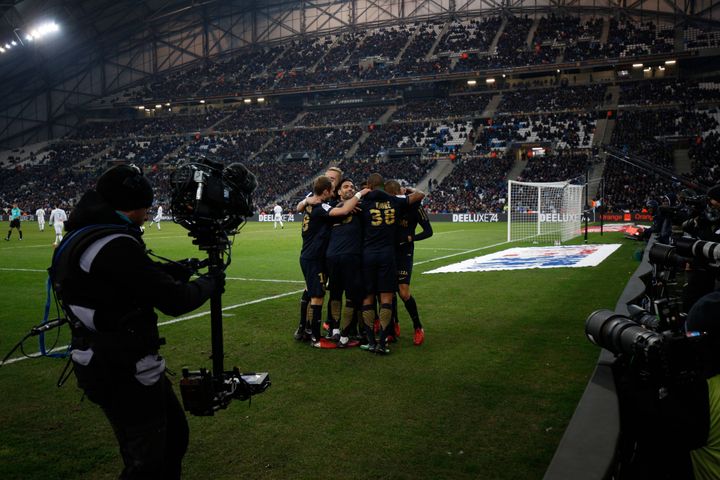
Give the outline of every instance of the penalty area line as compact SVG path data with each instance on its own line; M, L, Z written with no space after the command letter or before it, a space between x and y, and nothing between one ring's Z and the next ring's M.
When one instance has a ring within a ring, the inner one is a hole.
M260 303L301 293L305 289L303 289L293 291L271 296L261 298L233 305L227 306L222 308L222 312L229 310ZM210 310L205 311L158 323L158 327L177 323L205 316L210 315ZM7 365L29 359L43 357L39 353L36 353L25 356L12 358L7 360L3 365ZM68 344L51 349L50 353L68 350Z

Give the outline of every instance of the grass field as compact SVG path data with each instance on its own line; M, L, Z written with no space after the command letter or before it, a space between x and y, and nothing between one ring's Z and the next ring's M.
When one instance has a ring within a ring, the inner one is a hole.
M285 230L273 230L271 223L252 223L236 239L224 297L225 367L237 366L246 371L270 371L273 386L249 404L237 401L214 417L189 417L191 439L184 465L185 479L366 479L541 479L600 353L584 336L584 320L593 309L612 308L637 263L632 258L637 246L617 234L591 235L590 243L623 243L622 247L598 267L427 275L420 272L504 248L506 224L434 224L435 236L417 244L412 287L426 331L426 344L413 347L409 318L401 307L402 336L387 358L357 350L314 350L291 339L298 317L302 275L299 268L300 224L286 224ZM116 479L121 463L110 427L95 404L83 401L72 377L62 389L54 386L65 362L37 357L0 367L0 479ZM0 241L0 354L4 355L41 318L45 300L45 274L52 252L53 231L38 232L35 223L24 223L25 240ZM170 369L211 367L209 314L159 327L168 344L162 350ZM147 228L146 244L159 254L173 259L200 255L181 228L165 221L162 231ZM50 342L67 343L67 331L47 336ZM31 340L26 351L37 351L37 344ZM210 312L207 304L198 312Z

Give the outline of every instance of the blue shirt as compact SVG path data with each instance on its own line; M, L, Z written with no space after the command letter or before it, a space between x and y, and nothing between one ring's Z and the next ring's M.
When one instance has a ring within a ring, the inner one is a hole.
M13 220L21 217L21 210L18 208L14 208L11 210L10 219L11 220Z

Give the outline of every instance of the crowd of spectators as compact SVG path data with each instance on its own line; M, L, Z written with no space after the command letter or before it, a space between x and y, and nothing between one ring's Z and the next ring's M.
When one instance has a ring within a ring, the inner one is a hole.
M268 162L288 156L306 157L326 161L342 159L353 145L359 138L364 130L357 126L348 126L339 128L297 128L289 130L278 131L273 134L273 141L262 151L256 157L258 161Z
M720 83L712 82L702 82L674 79L665 79L652 81L624 83L620 85L620 105L658 105L679 103L692 105L699 102L716 101L720 94Z
M590 164L590 159L587 153L580 153L569 150L560 150L555 153L548 155L530 157L525 167L518 177L517 181L538 182L549 182L564 181L584 177Z
M345 159L337 165L343 172L343 177L352 178L357 187L372 173L379 172L387 179L394 179L400 182L401 184L414 186L434 167L436 160L431 157L414 159L407 157L395 158L384 159L376 158L354 159Z
M525 120L521 122L518 134L524 142L536 142L551 143L555 149L591 148L596 122L594 112L568 113L554 113L528 116Z
M174 135L197 132L207 129L229 115L227 112L208 108L206 112L193 114L166 114L142 118L110 121L103 121L89 122L82 125L72 134L71 138L78 139L135 137L146 137L162 135Z
M224 119L221 123L217 124L214 129L217 131L242 131L258 129L281 128L293 121L302 110L288 107L282 108L246 106L242 105Z
M423 99L407 102L396 111L392 116L392 121L411 121L467 117L465 116L479 117L487 105L490 99L490 95L460 95L441 98Z
M433 213L494 212L502 212L507 194L507 177L514 163L513 155L505 155L494 157L489 156L473 157L465 157L457 160L451 173L441 181L437 187L433 188L426 201L426 208Z
M468 20L429 21L363 30L357 29L347 32L319 37L289 38L284 44L246 47L223 58L192 65L186 69L172 71L133 94L138 101L229 95L317 85L334 85L362 80L373 80L512 67L626 57L673 52L675 47L675 26L629 17L595 17L585 20L575 16L550 14L539 18L536 30L530 36L534 17L516 15L480 17ZM685 27L686 48L702 48L720 43L720 33L695 27ZM602 43L603 25L608 27L608 38ZM498 42L495 48L490 48L497 35Z
M503 92L501 103L497 109L506 112L543 112L572 109L591 110L603 105L606 101L606 85L592 84L586 86L565 84L555 88L532 89L523 87L510 91Z
M387 106L377 106L373 107L350 107L329 109L313 110L308 111L297 124L300 126L324 126L356 124L363 125L368 125L377 121L387 110Z

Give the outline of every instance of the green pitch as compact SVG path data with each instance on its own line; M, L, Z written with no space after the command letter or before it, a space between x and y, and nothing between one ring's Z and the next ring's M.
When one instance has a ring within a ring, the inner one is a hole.
M455 274L421 275L426 270L505 248L506 224L434 224L435 236L417 244L412 287L426 331L426 344L414 347L410 322L401 304L401 337L389 357L376 357L360 350L317 350L291 339L298 319L302 277L299 267L300 223L286 223L284 230L274 230L271 223L249 223L235 240L224 300L225 367L237 366L244 371L269 371L274 385L250 404L237 401L214 417L189 417L191 439L184 465L185 479L366 479L541 479L593 369L599 352L584 336L584 322L590 311L613 306L637 263L632 256L639 245L623 240L619 234L591 235L590 243L623 243L622 247L598 267ZM62 389L55 386L65 362L43 358L18 361L0 368L0 479L116 479L121 463L111 430L98 408L83 398L72 377ZM40 233L34 223L23 223L24 240L0 241L0 353L2 357L34 325L41 321L45 300L46 269L52 254L53 229ZM162 350L169 368L178 373L182 367L211 367L208 304L197 311L207 314L159 327L168 344ZM182 228L166 221L161 229L145 228L148 247L167 258L201 257ZM68 338L66 330L46 336L48 344L66 345ZM26 352L37 352L36 340L26 342Z

